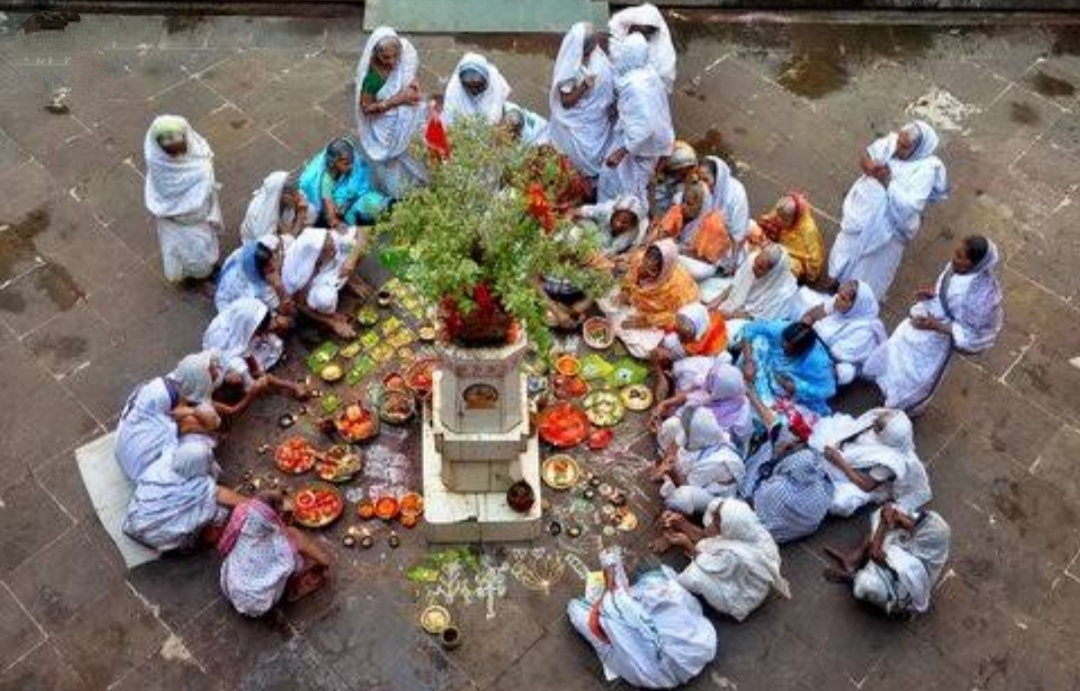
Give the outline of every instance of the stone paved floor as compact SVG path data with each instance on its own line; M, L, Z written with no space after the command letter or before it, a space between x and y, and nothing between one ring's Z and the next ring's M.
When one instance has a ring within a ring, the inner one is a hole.
M351 123L349 86L361 43L357 26L320 20L88 17L62 32L14 35L21 17L7 16L0 44L0 363L7 403L0 428L0 687L6 691L326 689L602 688L597 663L560 614L581 583L568 577L549 596L513 591L488 621L480 608L464 609L467 646L446 656L415 631L411 595L397 572L376 560L348 571L335 589L262 623L241 620L219 601L211 556L166 559L128 574L93 515L71 451L111 426L132 385L167 368L196 345L211 308L205 296L166 285L142 203L142 137L152 113L184 114L215 148L231 242L248 196L268 170L291 166ZM933 209L904 263L888 308L894 322L912 288L935 278L956 239L973 231L989 234L1004 251L1007 327L992 353L955 360L934 406L917 424L919 451L930 465L938 509L954 527L954 557L928 616L908 623L883 621L819 578L822 544L855 538L862 522L832 523L820 535L782 551L794 599L769 602L742 625L719 621L720 659L692 685L696 688L781 689L1080 689L1080 529L1079 510L1080 384L1077 294L1080 289L1080 101L1080 31L1077 26L1024 24L968 26L817 22L727 24L696 13L676 22L681 77L674 107L681 136L737 159L756 212L790 185L807 189L830 236L861 145L918 107L939 125L953 187L951 200ZM466 40L445 36L418 40L429 87L468 49L483 49L504 70L522 103L541 108L556 40L506 37ZM41 109L53 87L70 87L72 114L54 117Z

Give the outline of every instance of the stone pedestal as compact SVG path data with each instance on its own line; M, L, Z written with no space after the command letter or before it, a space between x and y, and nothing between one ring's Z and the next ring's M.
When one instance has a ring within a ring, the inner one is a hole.
M527 345L523 335L517 343L499 348L463 348L446 345L439 350L440 362L433 375L433 391L430 412L425 411L423 430L423 471L426 531L429 542L517 541L533 539L540 534L541 495L538 442L530 436L526 379L520 368ZM531 511L522 515L506 505L506 490L518 480L526 480L533 488L537 499Z

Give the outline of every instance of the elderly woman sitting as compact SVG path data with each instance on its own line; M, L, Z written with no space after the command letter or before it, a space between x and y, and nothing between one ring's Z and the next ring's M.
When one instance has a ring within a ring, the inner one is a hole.
M223 558L220 574L220 586L224 595L239 613L253 617L263 616L284 596L293 601L312 592L325 584L332 557L322 545L297 529L284 524L280 516L283 506L281 493L265 492L241 503L234 511L218 543L218 549Z
M419 60L415 47L389 27L380 27L374 30L365 44L356 72L356 82L358 86L357 128L360 146L380 189L392 198L400 198L410 186L423 183L427 176L423 166L409 154L409 145L422 129L425 119L424 100L417 79Z
M663 339L665 330L674 326L676 314L680 308L697 300L699 296L697 284L679 263L677 246L672 240L664 240L650 245L631 258L630 268L623 281L622 289L615 304L602 302L601 306L616 325L616 334L634 357L647 358Z
M736 499L716 499L709 506L704 515L704 528L699 528L683 515L668 511L661 516L663 534L650 545L654 552L662 552L674 546L683 550L692 562L678 575L678 582L689 591L700 596L717 611L742 621L764 601L773 588L786 598L791 598L788 584L780 572L781 559L776 543L747 504Z
M729 320L766 319L794 319L801 316L797 283L790 269L791 261L787 251L781 245L771 244L750 255L737 269L734 277L717 295L711 285L702 285L702 291L716 297L705 298L710 309L717 309ZM705 283L710 284L718 279L714 279Z
M354 226L341 231L318 228L308 228L286 249L282 265L282 284L286 292L305 316L331 329L338 336L346 339L355 337L355 330L349 322L348 317L338 312L339 293L344 286L359 296L365 297L371 294L371 289L354 273L367 241L367 234Z
M745 189L741 182L734 177L728 164L717 156L706 156L698 168L698 175L711 191L711 201L714 209L722 213L726 229L734 246L733 253L737 264L741 262L745 255L744 246L748 236L750 223L748 199Z
M474 53L466 53L459 62L448 82L443 101L441 118L444 125L451 126L456 119L472 117L478 118L490 125L497 125L503 117L505 104L511 92L511 88L496 66L481 55Z
M293 321L289 317L271 312L262 301L251 298L241 298L220 313L212 320L203 336L203 349L215 349L221 352L225 370L223 384L244 391L243 398L230 412L234 414L245 408L256 395L267 390L283 390L301 401L308 396L305 386L269 374L269 369L279 361L284 351L283 336L291 330Z
M917 512L893 503L887 503L873 514L869 536L853 552L845 553L826 547L826 553L835 559L841 568L825 570L826 580L852 585L855 598L871 604L892 616L913 616L929 610L931 595L940 578L949 557L951 530L946 521L934 511Z
M688 407L675 419L682 429L677 433L683 443L670 445L652 472L652 479L663 482L659 492L667 508L689 516L703 512L715 498L735 496L744 472L743 460L731 445L729 437L709 409L702 407Z
M664 567L641 575L631 585L623 567L621 553L617 547L601 551L600 560L603 571L603 588L588 588L584 598L574 599L566 606L571 625L593 646L609 679L619 678L636 688L669 689L687 683L715 658L717 641L715 628L705 617L697 600L680 585L671 569Z
M849 384L861 373L862 365L876 348L887 339L887 333L878 315L879 306L870 287L864 282L850 281L841 285L835 296L827 298L804 314L801 321L812 326L821 342L825 345L836 364L837 382L842 385Z
M772 210L758 219L756 226L751 225L751 236L756 238L755 243L775 242L782 245L787 249L792 261L791 269L800 284L813 284L822 278L825 266L824 242L813 217L812 207L804 195L792 192L780 198Z
M145 202L148 210L156 218L165 278L174 282L184 279L205 279L212 273L219 258L218 234L224 228L213 164L213 152L205 139L196 132L182 116L164 115L154 119L145 137L144 152L146 165Z
M368 168L356 151L351 141L343 137L331 141L324 150L308 161L301 174L299 184L301 190L311 204L311 213L316 219L314 225L321 228L343 229L351 226L372 224L389 205L389 198L376 190L370 178Z
M709 190L704 182L694 180L687 183L675 203L657 223L653 231L655 238L674 238L679 243L681 263L697 281L703 281L719 273L728 274L734 270L733 245L727 231L722 213L714 208Z
M730 363L730 357L726 354L710 360L710 367L702 379L681 377L679 366L683 361L676 363L675 368L679 388L676 395L657 404L650 427L659 431L661 449L668 448L667 440L674 438L671 434L677 430L678 418L668 416L681 413L685 407L698 406L709 410L734 447L741 450L746 449L755 432L752 402L741 371Z
M214 441L205 435L185 435L176 446L168 447L138 479L123 525L123 531L135 540L160 551L192 548L200 541L204 528L224 524L228 508L243 502L243 497L229 488L217 485L216 480L219 470L213 456Z
M752 382L757 394L766 406L773 407L782 399L819 414L828 414L830 410L828 402L836 393L836 382L833 363L826 348L818 339L812 328L800 322L766 321L747 324L741 331L741 353L739 363L748 382Z
M175 446L181 434L205 434L213 432L220 424L220 419L210 403L214 383L221 375L220 359L214 351L206 351L184 357L172 372L142 384L130 395L121 413L117 429L116 458L126 476L136 482L167 448Z
M815 428L809 444L822 453L830 465L828 469L836 487L830 513L848 517L864 505L892 500L914 512L930 500L932 494L926 470L916 453L911 420L902 411L889 409L874 409L855 419L841 413L821 420Z
M315 221L311 208L305 195L300 191L298 178L286 171L275 171L266 176L260 189L255 192L247 208L240 230L241 238L246 245L267 236L278 235L296 236L306 227Z

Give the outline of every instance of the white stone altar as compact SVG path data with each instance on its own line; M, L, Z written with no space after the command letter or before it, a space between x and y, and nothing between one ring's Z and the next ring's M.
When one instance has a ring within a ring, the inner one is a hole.
M431 408L425 407L422 450L426 537L429 542L446 543L531 540L538 537L541 527L541 488L538 440L530 434L526 378L520 367L528 344L523 333L516 343L498 348L463 348L448 344L439 348L439 363L433 375ZM506 489L521 479L532 485L536 499L531 510L523 515L506 505Z

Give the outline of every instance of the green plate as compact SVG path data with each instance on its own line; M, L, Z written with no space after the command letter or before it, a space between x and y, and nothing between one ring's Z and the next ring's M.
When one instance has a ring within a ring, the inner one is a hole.
M310 353L306 360L307 367L314 373L319 373L325 365L329 364L337 355L339 351L338 345L332 342L326 341Z
M354 361L354 366L346 373L346 381L348 385L353 386L359 384L361 380L375 369L376 363L369 355L365 354Z
M379 319L379 313L376 307L368 305L360 308L356 314L357 322L362 326L369 327L375 325Z

